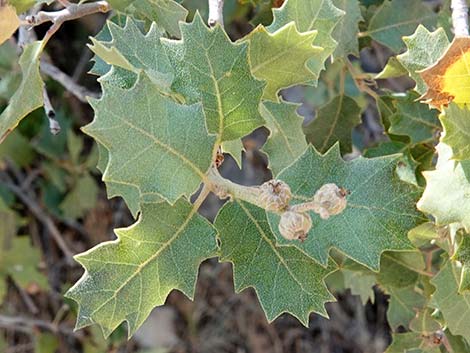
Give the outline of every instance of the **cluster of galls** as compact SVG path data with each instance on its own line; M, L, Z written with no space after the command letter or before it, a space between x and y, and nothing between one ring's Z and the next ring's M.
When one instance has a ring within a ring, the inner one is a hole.
M312 222L309 211L315 212L323 219L327 220L330 216L339 214L346 208L347 204L346 197L348 193L345 189L339 187L335 184L331 183L323 185L315 194L312 200L302 203L296 205L290 206L292 195L289 185L279 180L271 180L260 186L260 198L266 210L271 212L280 213L281 217L279 225L279 230L282 236L288 240L297 240L304 241L312 226Z

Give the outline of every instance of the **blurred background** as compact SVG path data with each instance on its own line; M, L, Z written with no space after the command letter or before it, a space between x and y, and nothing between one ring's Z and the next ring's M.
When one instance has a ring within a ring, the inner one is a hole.
M330 320L312 314L308 328L289 315L283 315L269 325L252 289L234 294L231 265L218 263L215 259L206 261L201 267L194 303L177 291L172 292L164 306L155 309L146 322L129 342L126 336L126 327L121 327L106 341L97 326L73 332L76 308L73 302L64 300L63 294L83 273L82 267L70 260L71 255L84 251L101 242L115 238L113 228L130 226L134 221L124 202L118 198L107 200L105 187L96 168L98 153L95 143L79 130L93 119L91 107L54 80L48 79L46 85L62 131L57 137L50 134L48 122L42 108L30 114L0 147L0 353L33 352L38 353L171 352L236 353L293 352L348 353L382 353L392 339L386 317L388 297L375 287L373 299L364 300L344 289L342 274L332 274L327 282L339 302L327 304ZM51 65L67 75L83 95L99 96L100 88L95 76L87 74L92 65L92 54L86 46L89 37L98 33L111 14L100 14L65 23L48 44L47 51ZM264 154L260 150L270 132L262 127L243 139L244 147L241 169L230 156L226 156L220 173L239 184L256 185L272 178ZM225 0L225 20L228 33L234 41L247 33L258 23L271 23L271 7L281 7L283 0ZM305 117L306 124L314 118L317 109L329 101L336 93L339 73L345 63L329 63L328 75L323 74L318 87L297 86L281 93L286 100L301 103L298 112ZM356 99L362 110L362 123L353 130L354 151L347 159L356 156L385 139L376 105L359 91L348 73L345 88L348 95ZM13 40L0 46L0 111L5 106L21 76L17 61L16 45ZM375 42L366 42L359 58L350 58L358 74L380 72L391 54L388 49ZM369 88L373 91L387 89L402 93L415 85L410 79L402 78L379 80ZM212 221L222 202L211 194L199 212ZM207 19L207 0L185 0L181 3L190 10L192 16L196 8ZM365 15L370 16L382 0L361 1L369 7ZM50 25L45 24L34 28L38 37L42 37ZM447 4L443 1L427 1L436 11Z

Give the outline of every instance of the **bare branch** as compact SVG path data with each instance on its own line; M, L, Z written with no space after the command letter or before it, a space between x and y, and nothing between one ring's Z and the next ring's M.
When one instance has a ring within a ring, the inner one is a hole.
M45 321L31 318L23 317L13 317L4 315L0 315L0 327L6 329L10 329L26 333L33 333L35 328L39 328L55 333L60 333L66 335L75 336L80 336L80 334L73 331L73 329L67 327L62 325L58 325Z
M98 93L92 92L80 85L76 83L73 79L51 63L45 61L41 61L40 68L42 72L53 79L61 84L65 89L71 93L78 99L82 102L88 103L86 96L98 98Z
M452 19L454 31L456 37L462 37L469 36L468 12L468 8L466 0L452 0L451 3L452 15Z
M27 16L25 19L30 26L36 26L46 22L52 22L53 24L46 33L44 38L44 42L47 42L50 38L61 26L64 22L100 12L105 13L112 9L107 1L96 1L98 2L75 4L64 0L60 2L66 7L61 10L52 12L44 11L40 11L35 15Z
M52 135L57 135L61 130L60 124L58 122L55 118L56 114L51 103L50 99L45 86L43 88L43 95L44 109L47 117L49 121L49 128Z
M12 191L29 209L34 216L39 220L48 231L58 246L64 254L67 262L70 266L74 264L73 255L72 251L68 247L51 217L44 212L37 202L33 199L23 190L18 186L13 183L6 173L1 173L2 179L2 184Z
M208 23L210 27L214 27L218 22L223 28L224 24L223 17L223 12L224 0L208 0L209 10L209 12Z

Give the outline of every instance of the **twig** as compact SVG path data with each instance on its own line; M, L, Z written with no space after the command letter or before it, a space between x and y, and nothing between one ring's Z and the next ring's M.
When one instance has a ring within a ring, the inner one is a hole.
M245 186L234 183L227 179L223 178L215 168L211 168L208 175L208 178L210 182L211 191L215 193L218 197L222 199L230 197L237 199L243 200L257 206L261 208L265 208L266 204L261 198L261 191L259 187L255 186Z
M370 95L372 97L377 100L379 98L378 94L369 87L371 85L376 85L375 80L371 79L366 75L362 75L359 73L357 73L356 69L349 59L347 57L345 60L346 66L348 70L353 78L356 86L359 90L365 93ZM343 89L341 92L344 92L344 86Z
M197 211L201 206L202 204L210 193L211 191L211 190L209 186L210 185L204 184L198 196L194 202L192 206L196 208Z
M34 351L35 349L35 344L31 342L31 343L20 344L16 344L12 347L7 347L5 352L3 353L12 353L25 352Z
M466 0L452 0L451 2L452 16L452 20L454 29L454 33L456 37L462 37L469 36L468 12L468 8Z
M27 190L31 185L37 178L42 172L42 171L39 167L28 172L27 176L21 182L21 186L20 184L21 189L26 190Z
M27 44L37 40L37 37L35 31L31 30L30 30L24 26L20 26L18 30L18 39L17 44L18 50L17 54L20 55L24 49L24 48ZM26 17L29 16L34 16L40 8L34 7L32 9L28 11L26 15L21 15L20 18L24 23Z
M223 17L223 12L224 0L208 0L209 10L208 23L210 27L214 27L218 22L223 28L224 24Z
M74 265L73 254L63 239L60 233L52 219L42 209L37 203L36 201L31 198L19 187L9 180L5 173L1 173L2 177L3 175L2 181L3 185L9 189L26 205L34 216L39 220L52 236L57 245L65 255L66 261L69 265Z
M75 332L71 329L67 327L60 325L55 325L52 323L42 320L24 317L12 317L4 315L0 315L0 327L7 329L10 329L27 333L32 333L35 328L43 329L57 334L59 333L75 337L80 334Z
M41 61L40 68L42 72L53 79L61 84L65 89L71 93L78 99L82 102L87 103L87 96L95 98L99 98L97 93L89 91L84 87L76 83L73 79L51 63L45 61Z
M290 188L285 182L278 180L270 180L258 186L247 186L236 184L227 179L223 178L215 168L210 168L208 175L208 186L218 197L222 199L230 197L245 201L271 212L279 214L283 214L289 211L297 213L305 213L312 211L320 215L321 219L327 219L332 215L341 213L347 205L346 195L348 195L348 191L332 183L326 184L319 188L311 198L306 198L305 202L294 205L290 205L290 201L292 196Z
M60 124L58 122L55 118L56 114L51 103L46 87L44 85L43 90L43 95L44 109L49 122L49 126L50 132L53 135L57 135L61 130Z
M71 78L74 82L78 82L80 78L85 71L93 56L93 52L86 46L85 46L76 65L72 75Z
M63 0L60 2L66 7L61 10L52 12L44 11L40 11L35 15L27 16L25 20L31 26L36 26L46 22L52 22L52 25L46 33L42 42L46 43L61 26L64 22L100 12L105 13L112 9L107 1L100 1L89 3L82 3L76 4Z
M71 75L73 82L79 82L81 76L85 71L89 62L93 55L93 52L86 46L85 46L80 57L72 75ZM103 16L97 20L95 24L97 29L101 29L108 19L108 18L114 14L111 12L104 16Z
M12 281L15 287L18 291L20 295L21 298L27 307L30 312L35 315L39 313L39 310L29 295L21 286L17 285L17 283L13 281Z

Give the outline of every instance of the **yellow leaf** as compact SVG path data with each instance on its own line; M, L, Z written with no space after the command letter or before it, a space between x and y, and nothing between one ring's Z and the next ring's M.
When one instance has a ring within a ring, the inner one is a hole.
M458 104L470 104L470 37L457 37L452 42L442 57L434 64L428 68L419 73L428 86L428 91L420 98L431 105L441 109L442 106L446 106L451 102Z
M19 26L20 25L20 21L16 13L15 8L9 5L5 5L0 7L0 45L13 35Z

